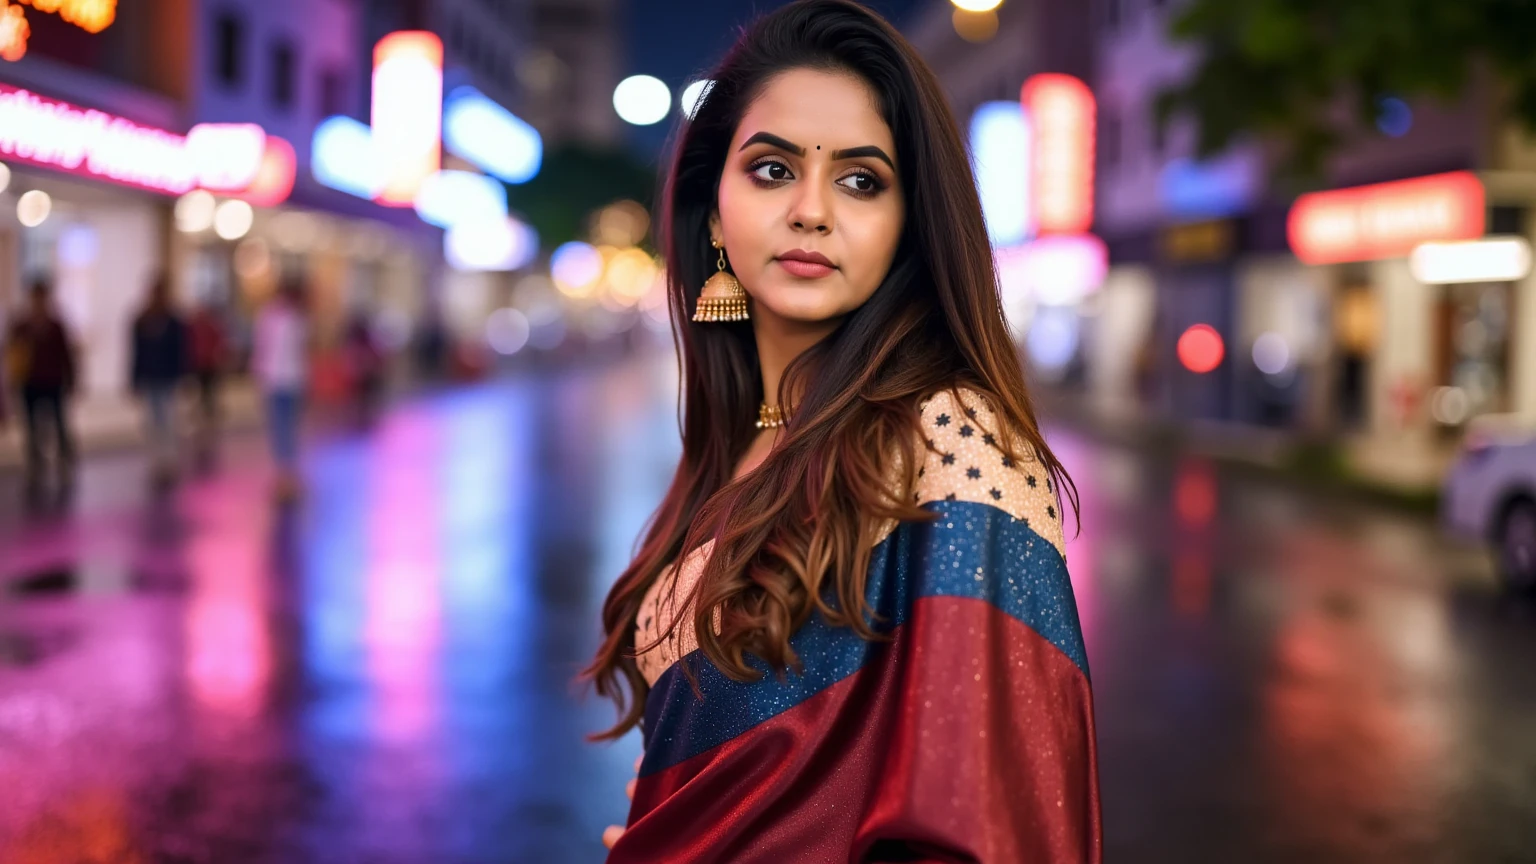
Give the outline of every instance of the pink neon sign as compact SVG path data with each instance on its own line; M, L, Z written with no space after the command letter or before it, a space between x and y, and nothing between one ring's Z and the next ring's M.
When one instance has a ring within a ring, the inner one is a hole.
M205 124L196 127L186 136L147 126L105 112L80 107L0 83L0 158L174 196L202 187L227 192L242 190L255 181L265 157L266 137L261 127L251 124Z
M193 160L187 158L185 137L170 132L144 126L117 116L43 97L33 92L0 84L0 157L167 194L181 194L197 187L197 175Z

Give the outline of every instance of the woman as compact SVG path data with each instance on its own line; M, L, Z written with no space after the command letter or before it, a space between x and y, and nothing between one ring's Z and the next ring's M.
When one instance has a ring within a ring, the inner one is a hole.
M253 368L264 392L272 453L279 471L273 493L280 502L292 501L299 495L301 488L298 471L299 430L304 394L308 381L309 334L302 285L290 276L283 283L277 294L263 307L255 323L253 345Z
M601 739L641 726L645 748L626 829L609 829L610 862L1099 861L1100 833L1091 697L1076 610L1062 556L1064 473L1040 435L1003 319L983 219L963 143L933 74L888 24L848 0L801 0L759 20L734 47L679 141L663 201L670 298L684 371L683 459L636 558L615 584L604 608L605 641L587 672L622 717Z

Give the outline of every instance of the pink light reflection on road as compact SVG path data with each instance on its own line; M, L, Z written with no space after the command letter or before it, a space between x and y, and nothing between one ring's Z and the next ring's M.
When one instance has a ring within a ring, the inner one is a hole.
M440 430L428 416L408 413L395 418L383 430L374 455L374 483L369 502L364 636L368 673L376 689L377 709L372 719L384 742L403 743L425 739L439 722L442 558L439 521L442 509L435 471L439 468Z

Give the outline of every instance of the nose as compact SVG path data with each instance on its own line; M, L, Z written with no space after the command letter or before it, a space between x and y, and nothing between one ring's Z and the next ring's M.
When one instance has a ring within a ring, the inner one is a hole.
M832 224L831 207L827 193L818 177L811 177L798 185L799 193L789 213L789 220L795 230L812 231L824 235L830 233Z

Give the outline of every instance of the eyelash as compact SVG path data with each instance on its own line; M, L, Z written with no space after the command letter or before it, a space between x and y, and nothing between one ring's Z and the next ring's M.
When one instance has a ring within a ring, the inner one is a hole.
M860 169L840 177L838 183L850 177L865 176L874 184L870 190L861 190L846 186L843 186L847 192L857 198L866 199L875 197L885 190L886 186L876 174L866 169ZM761 188L771 188L787 181L766 179L758 176L757 171L766 165L781 165L787 172L789 167L779 160L771 158L764 158L755 161L748 166L747 171L748 179Z

